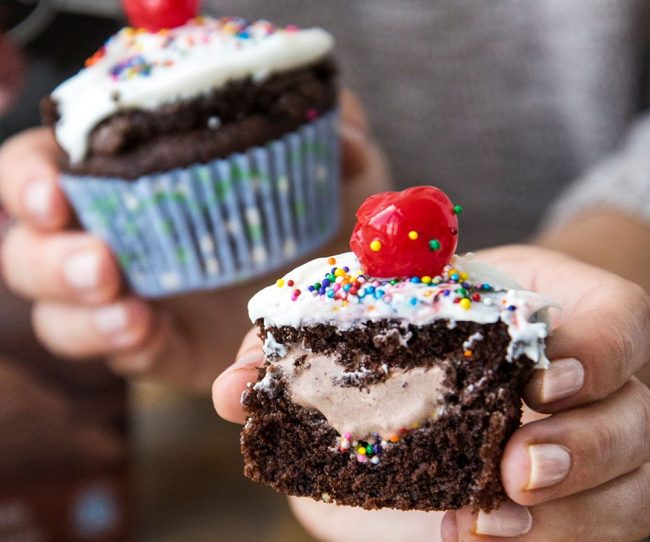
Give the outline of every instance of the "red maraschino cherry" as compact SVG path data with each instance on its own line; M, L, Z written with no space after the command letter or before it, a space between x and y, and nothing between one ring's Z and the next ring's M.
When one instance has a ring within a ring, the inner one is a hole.
M162 29L172 28L183 25L189 20L197 16L199 8L200 0L122 0L123 6L133 27L144 28L152 32L156 32Z
M379 278L436 276L440 274L453 255L457 246L458 230L457 216L463 209L458 205L454 206L444 192L432 186L418 186L399 192L387 192L370 196L357 211L357 221L350 240L351 248L358 258L366 275Z

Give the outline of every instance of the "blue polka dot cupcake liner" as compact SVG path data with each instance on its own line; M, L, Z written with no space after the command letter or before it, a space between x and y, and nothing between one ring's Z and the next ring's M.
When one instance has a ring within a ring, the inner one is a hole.
M340 153L336 111L332 112L279 139L223 159L131 180L62 174L61 183L84 228L102 239L110 246L132 290L143 297L158 298L192 291L214 289L242 282L278 269L315 250L333 237L339 229Z

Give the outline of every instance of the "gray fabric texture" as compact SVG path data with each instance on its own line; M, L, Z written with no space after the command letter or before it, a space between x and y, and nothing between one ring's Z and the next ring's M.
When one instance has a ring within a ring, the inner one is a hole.
M249 18L267 18L275 22L324 27L335 34L344 83L359 94L367 108L372 127L389 158L397 185L437 184L465 207L461 227L461 250L527 239L549 211L553 221L564 220L584 207L606 202L650 221L650 123L641 116L647 105L647 51L650 34L650 1L633 0L277 0L271 3L251 0L219 0L206 3L216 15L236 14Z

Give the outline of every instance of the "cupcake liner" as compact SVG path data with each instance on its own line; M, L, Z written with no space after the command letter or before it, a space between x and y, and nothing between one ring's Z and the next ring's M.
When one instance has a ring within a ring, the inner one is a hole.
M61 183L84 228L106 241L114 253L132 289L144 297L161 297L194 290L215 288L243 281L279 268L314 250L334 236L340 224L339 193L340 170L336 112L332 112L279 139L223 159L131 180L62 174Z

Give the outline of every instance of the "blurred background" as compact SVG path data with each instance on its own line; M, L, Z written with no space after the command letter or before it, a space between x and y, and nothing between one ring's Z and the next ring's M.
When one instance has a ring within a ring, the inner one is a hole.
M145 383L128 385L108 372L101 362L79 363L56 359L39 347L30 329L29 306L0 287L0 500L0 542L99 541L281 541L286 542L312 540L291 517L285 499L268 488L244 479L239 451L239 427L221 421L214 412L210 398ZM123 24L117 0L14 1L0 0L0 142L17 132L39 124L38 103L55 85L81 68L83 61Z
M615 201L633 215L647 216L640 193L648 161L633 149L646 144L643 137L627 149L625 140L632 127L647 138L647 118L650 3L643 0L603 0L587 2L426 2L283 0L203 0L209 13L324 27L335 35L344 84L359 94L367 108L370 126L396 171L395 183L404 186L432 181L465 206L460 252L485 246L523 241L533 234L544 215L573 181L589 180L564 199L563 212L571 215L595 197L629 194ZM283 497L242 477L238 427L219 420L209 398L145 382L128 384L112 375L100 361L84 364L55 359L39 348L30 330L28 305L0 290L0 542L85 541L234 541L288 542L313 540L293 519ZM84 60L124 23L118 0L0 0L0 142L20 131L40 124L38 104L56 85L79 70ZM604 187L597 182L602 172L616 181ZM605 157L613 153L616 158L613 177ZM7 226L0 213L0 229Z

